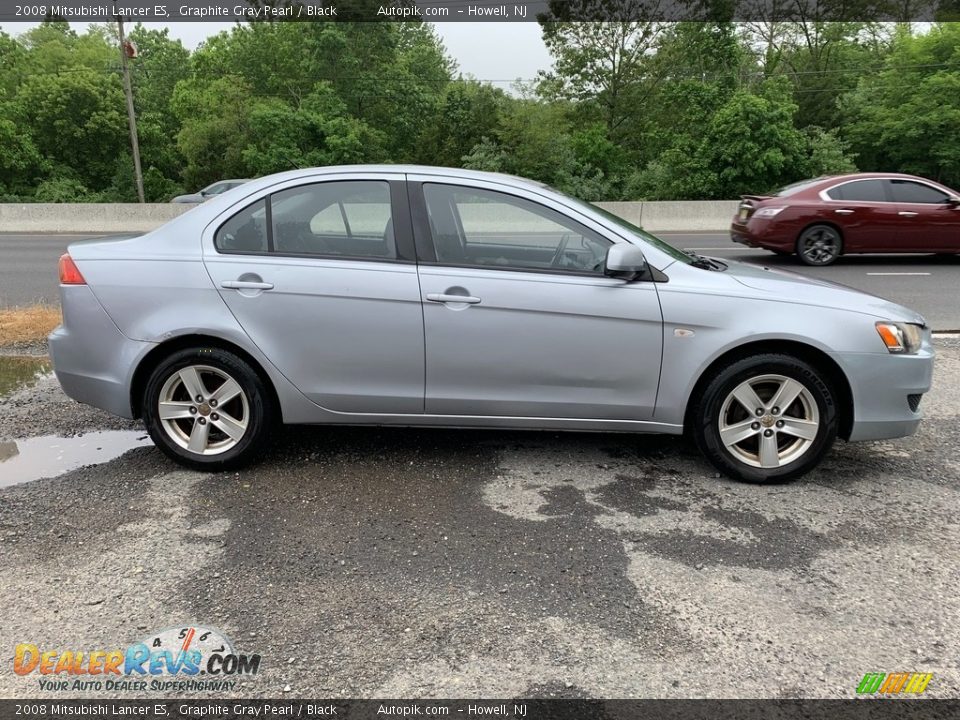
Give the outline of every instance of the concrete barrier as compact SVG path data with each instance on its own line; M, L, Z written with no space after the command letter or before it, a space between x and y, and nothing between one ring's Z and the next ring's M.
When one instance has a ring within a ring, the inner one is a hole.
M642 203L641 226L651 232L670 231L727 231L739 205L739 201L666 201Z
M47 233L96 233L145 232L156 228L192 208L191 204L131 204L69 203L59 204L37 203L33 204L0 204L0 232Z
M37 204L0 204L0 232L45 233L105 233L140 232L152 230L195 206L188 204ZM598 202L599 206L651 232L667 232L726 231L737 208L738 201L661 201L657 202Z

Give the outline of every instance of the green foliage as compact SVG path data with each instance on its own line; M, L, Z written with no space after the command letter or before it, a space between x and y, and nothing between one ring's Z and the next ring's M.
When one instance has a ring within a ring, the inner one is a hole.
M164 31L137 25L128 32L139 53L130 63L146 199L160 202L223 178L257 176L297 167L372 162L415 162L498 171L530 177L587 199L707 199L761 192L807 177L864 169L913 172L960 186L960 26L948 22L921 29L861 22L731 23L729 0L703 0L707 22L573 23L564 14L592 0L550 4L559 17L540 26L554 65L533 83L507 93L481 80L460 77L431 25L419 23L243 23L209 38L192 54ZM136 201L116 26L94 25L79 33L63 22L45 22L13 38L0 31L0 199L61 201Z
M96 194L92 194L79 180L67 177L60 177L43 181L38 185L35 195L36 202L55 203L68 203L95 202L100 199Z
M813 177L817 177L825 175L836 175L856 172L858 169L854 161L854 157L849 151L849 143L840 138L836 130L825 130L815 126L807 128L806 137L808 149L808 161L806 175Z
M893 168L938 180L954 187L960 184L960 26L956 23L941 23L920 36L899 35L881 71L861 78L855 91L843 98L841 105L846 121L841 131L858 155L861 167L866 170L885 170Z

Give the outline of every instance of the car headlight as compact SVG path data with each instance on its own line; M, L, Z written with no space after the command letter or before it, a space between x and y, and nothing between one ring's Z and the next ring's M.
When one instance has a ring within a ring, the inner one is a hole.
M915 354L919 351L922 341L922 330L920 325L900 322L882 322L876 322L876 330L890 353L903 354Z
M774 217L785 209L785 207L765 207L757 210L752 217L757 218L770 218Z

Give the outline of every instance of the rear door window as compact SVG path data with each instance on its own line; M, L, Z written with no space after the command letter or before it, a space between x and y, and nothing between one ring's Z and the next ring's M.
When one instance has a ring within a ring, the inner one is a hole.
M834 200L869 202L891 202L887 189L888 181L879 179L870 179L845 183L828 190L827 195Z
M386 258L396 258L389 184L384 181L341 181L319 183L292 188L275 193L271 197L272 224L274 251L280 254Z

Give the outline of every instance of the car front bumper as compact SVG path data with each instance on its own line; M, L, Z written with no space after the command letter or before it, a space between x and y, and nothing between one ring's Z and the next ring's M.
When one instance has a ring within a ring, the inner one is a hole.
M844 371L851 384L854 408L854 418L848 441L877 440L904 437L915 433L923 417L922 404L915 396L927 393L931 389L934 355L929 331L925 331L924 343L916 355L884 355L873 353L837 353L832 355Z

